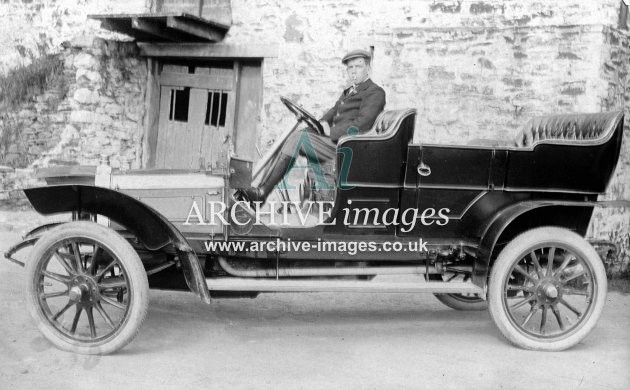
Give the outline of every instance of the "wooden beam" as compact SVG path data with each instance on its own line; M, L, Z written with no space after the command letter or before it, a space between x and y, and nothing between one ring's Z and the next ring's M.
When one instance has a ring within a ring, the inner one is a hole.
M208 44L186 43L177 44L165 43L138 43L141 56L162 57L176 57L199 58L248 58L257 59L278 57L278 46L270 44L259 44L253 43L246 45L220 44Z
M193 20L174 16L168 16L166 25L170 28L188 33L189 34L215 42L221 41L225 37L225 32L214 28L206 24L201 24Z
M143 168L154 168L156 158L159 124L160 97L159 74L158 75L159 65L158 60L151 58L147 58L147 78L145 104L144 136L143 147Z
M160 86L175 86L225 90L227 91L232 90L233 76L210 76L195 74L187 74L171 72L164 72L164 70L160 76Z
M131 24L133 29L139 30L144 32L169 41L176 41L172 34L169 33L164 29L155 24L143 19L138 18L134 17Z

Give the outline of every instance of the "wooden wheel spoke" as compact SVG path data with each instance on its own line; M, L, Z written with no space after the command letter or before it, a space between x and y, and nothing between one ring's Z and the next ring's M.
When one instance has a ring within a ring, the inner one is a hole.
M570 310L579 317L583 314L577 309L563 299L562 298L558 301Z
M67 296L69 292L69 290L64 290L66 291L61 291L49 293L43 293L43 292L39 295L44 299L52 298L54 297Z
M69 263L65 260L65 256L57 251L55 251L53 255L57 260L60 265L64 268L69 275L76 275L76 271L72 265L71 264L73 263L67 264Z
M553 265L555 253L555 247L551 247L549 250L548 256L547 269L546 276L550 278L553 274Z
M77 326L83 309L79 306L78 305L75 314L70 331L71 334L74 334L76 331Z
M547 310L548 310L546 305L543 305L542 312L540 327L540 333L543 334L545 333L546 320L547 316Z
M112 299L101 295L101 300L119 309L124 310L125 310L126 307L123 305Z
M573 288L567 287L563 287L562 290L564 295L578 295L589 296L588 292L586 291L581 290Z
M64 284L68 285L70 283L70 279L69 277L45 270L41 271L44 276L57 281Z
M535 279L528 273L524 270L518 265L514 265L514 270L526 277L528 280L534 284L536 284L539 282Z
M532 305L532 306L529 313L527 315L521 324L521 327L524 327L527 323L532 317L538 309L539 308L535 305Z
M559 326L561 330L565 330L565 326L562 320L561 315L559 309L555 306L551 306L551 309L555 316Z
M586 274L586 271L581 271L581 272L574 275L566 279L562 280L561 281L562 284L565 284L582 276Z
M55 321L72 306L74 305L74 303L70 301L64 307L52 317L52 320Z
M534 251L533 250L530 254L530 257L535 267L538 277L541 278L543 277L543 272L542 268Z
M530 302L536 298L534 297L536 296L532 295L517 303L511 306L510 305L510 309L514 310Z
M105 273L112 269L115 265L116 264L116 260L112 260L106 267L97 273L96 277L95 277L97 281L101 279Z
M554 274L554 276L560 276L564 270L568 265L571 261L575 259L572 255L566 254L564 260L560 266L556 271Z
M82 262L81 257L81 255L77 241L73 241L71 245L72 245L72 251L74 255L74 260L76 265L76 269L80 272L84 271Z
M110 328L114 329L115 327L114 323L113 322L109 316L99 302L97 302L94 307L95 307L101 316L106 322Z
M93 311L92 307L88 307L86 310L90 329L90 333L92 338L96 338L96 327L94 322Z

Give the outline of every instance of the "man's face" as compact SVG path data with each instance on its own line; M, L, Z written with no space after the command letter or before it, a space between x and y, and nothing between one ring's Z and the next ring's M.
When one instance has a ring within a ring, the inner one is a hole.
M364 58L355 58L347 61L346 63L348 79L349 82L359 83L367 79L369 72L369 66L366 62Z

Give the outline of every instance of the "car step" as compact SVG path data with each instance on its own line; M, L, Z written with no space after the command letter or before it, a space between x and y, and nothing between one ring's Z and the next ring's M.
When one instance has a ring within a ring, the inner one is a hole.
M385 293L458 293L465 294L469 293L485 295L483 289L469 282L426 282L422 281L414 282L338 280L309 280L287 279L263 279L224 277L222 278L207 278L206 282L210 291L246 291L269 292L355 292L370 293L374 292Z

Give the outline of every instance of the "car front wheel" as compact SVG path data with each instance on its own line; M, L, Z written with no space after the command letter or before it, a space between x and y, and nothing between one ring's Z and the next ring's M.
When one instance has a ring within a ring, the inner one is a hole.
M146 272L138 255L128 242L113 230L95 223L82 221L66 223L53 229L40 238L29 255L26 286L28 308L39 329L48 340L63 350L86 354L107 354L119 350L134 338L146 316L148 305L148 284Z
M572 347L583 339L594 327L601 313L606 299L607 283L605 270L601 260L592 246L579 235L566 229L555 227L544 227L530 230L514 238L501 252L492 268L488 288L489 311L493 320L501 332L510 342L525 349L559 351Z

